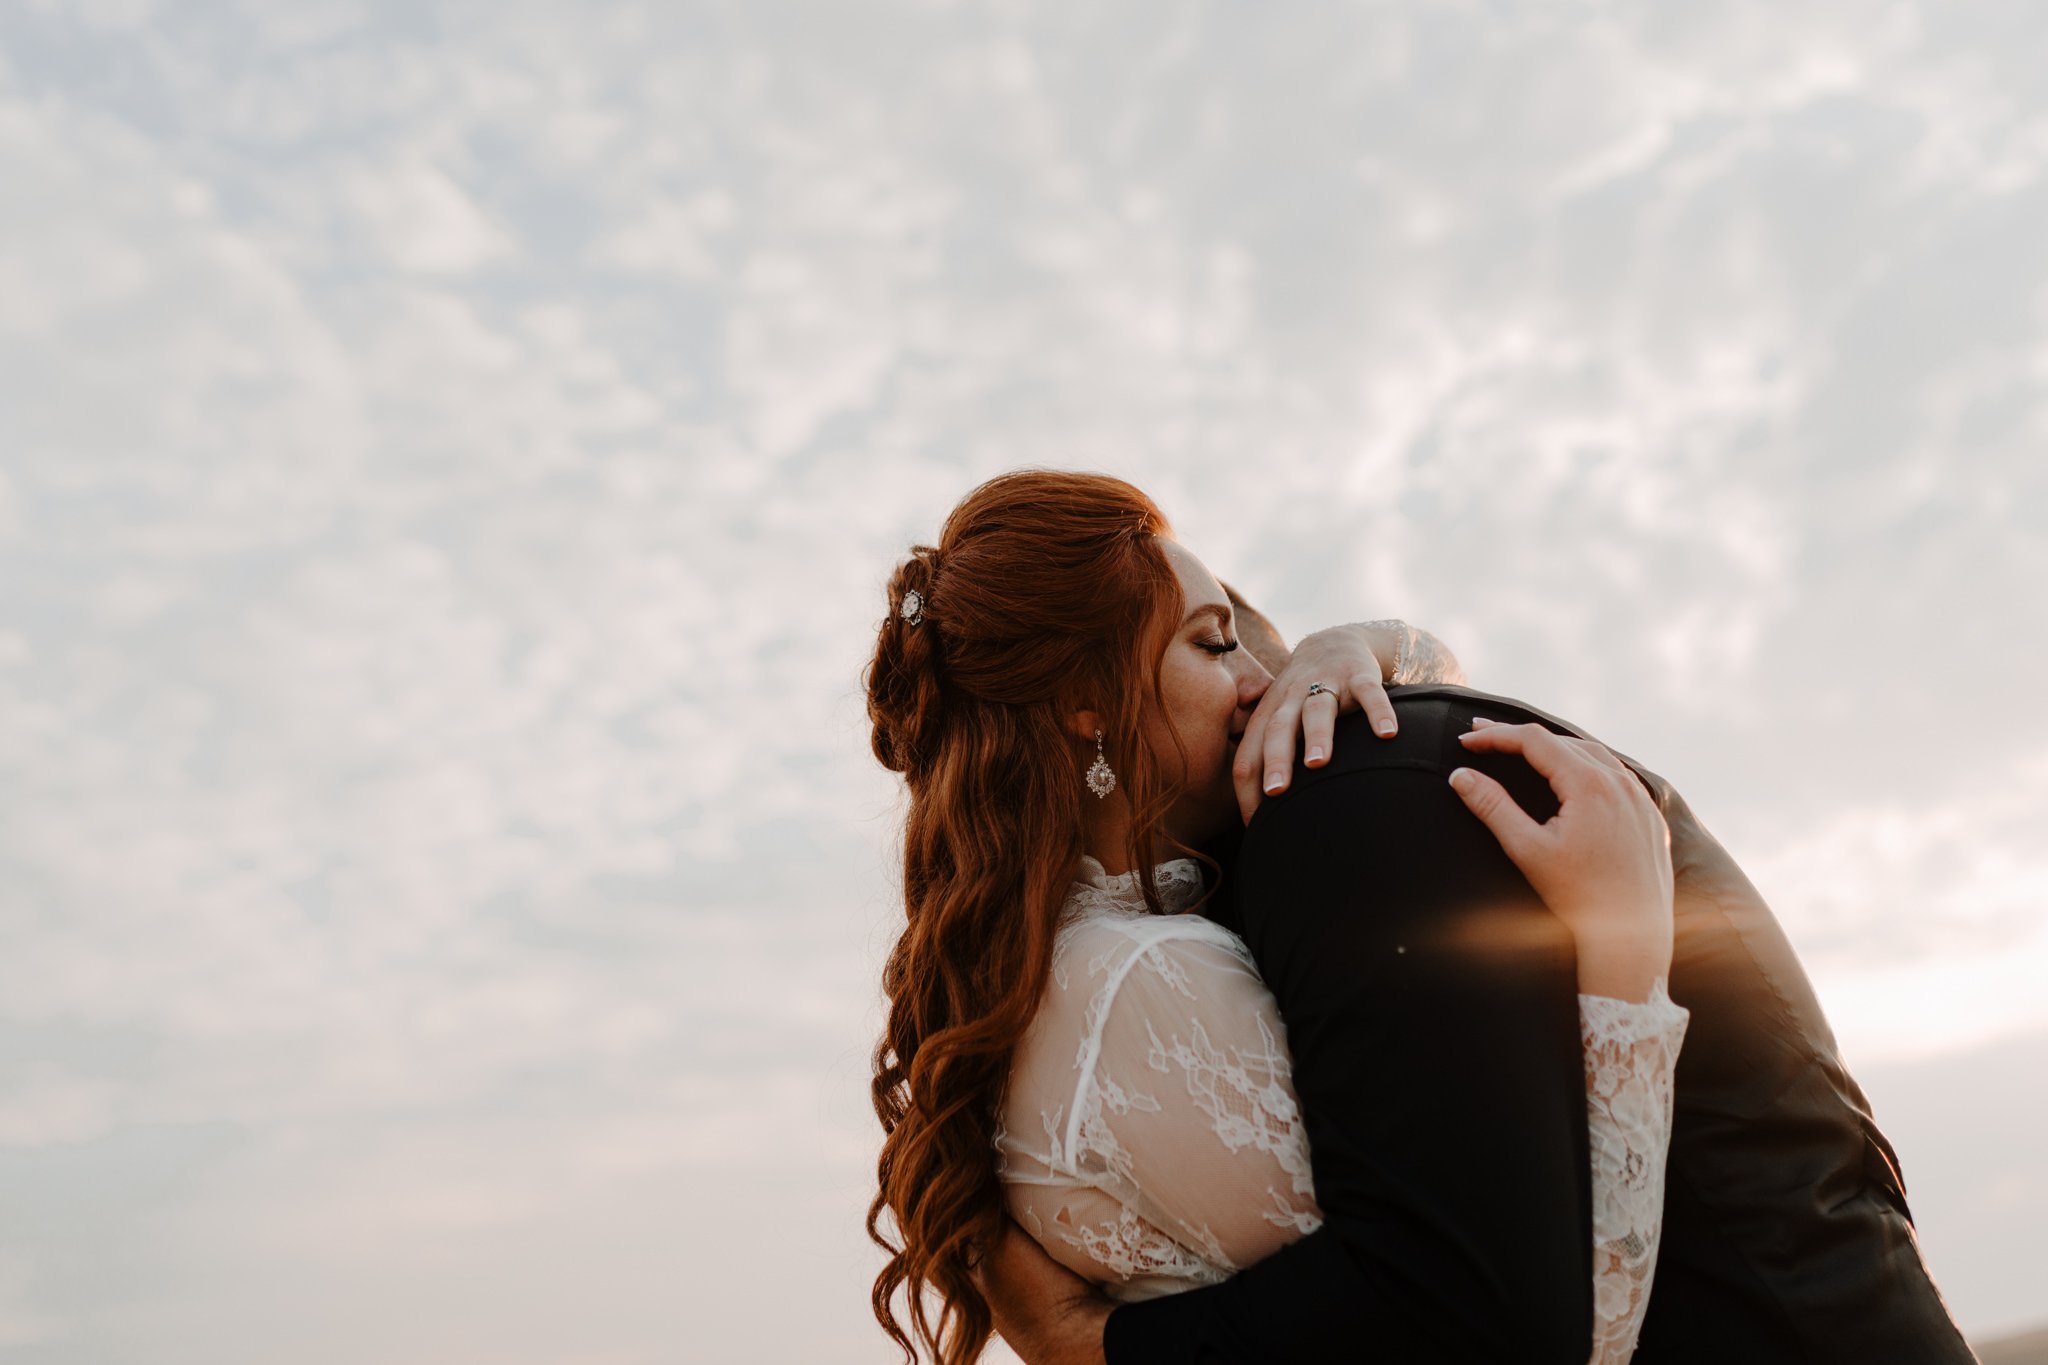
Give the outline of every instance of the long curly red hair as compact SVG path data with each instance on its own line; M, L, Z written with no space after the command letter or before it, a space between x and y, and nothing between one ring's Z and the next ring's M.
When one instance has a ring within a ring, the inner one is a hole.
M1064 718L1082 708L1101 715L1105 751L1133 813L1128 858L1155 913L1161 911L1149 856L1174 796L1139 737L1140 716L1163 706L1157 664L1181 612L1182 591L1159 542L1171 529L1156 505L1128 482L1102 475L1029 470L1002 475L972 490L948 516L936 546L917 546L888 582L889 608L866 679L874 755L905 778L909 797L903 851L906 924L883 969L888 1021L874 1055L872 1098L885 1134L867 1230L890 1256L872 1288L875 1316L913 1362L920 1347L944 1365L975 1360L992 1334L992 1315L971 1274L976 1257L1002 1230L1005 1207L993 1162L996 1113L1013 1052L1035 1013L1049 969L1059 915L1083 845L1084 768L1095 750L1072 736ZM923 620L912 624L900 608L915 591Z

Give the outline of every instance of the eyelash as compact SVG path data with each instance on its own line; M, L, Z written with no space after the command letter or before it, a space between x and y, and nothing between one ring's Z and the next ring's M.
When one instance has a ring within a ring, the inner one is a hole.
M1215 656L1220 657L1238 649L1240 642L1232 640L1220 646L1206 643L1202 643L1199 647Z

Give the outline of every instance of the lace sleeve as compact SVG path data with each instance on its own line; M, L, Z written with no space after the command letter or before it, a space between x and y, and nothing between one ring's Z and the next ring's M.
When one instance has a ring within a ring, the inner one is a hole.
M1121 1299L1134 1300L1216 1281L1274 1252L1322 1222L1312 1194L1307 1142L1293 1090L1291 1062L1277 1008L1239 941L1218 925L1157 919L1078 943L1055 976L1053 996L1087 1006L1053 1010L1048 1029L1030 1041L1013 1077L1001 1144L1012 1210L1054 1256ZM1079 1027L1059 1027L1061 1015Z
M1662 977L1642 1004L1583 994L1579 997L1592 1171L1595 1326L1592 1365L1620 1365L1632 1356L1648 1303L1660 1239L1666 1165L1672 1120L1674 1070L1690 1013L1670 1000Z

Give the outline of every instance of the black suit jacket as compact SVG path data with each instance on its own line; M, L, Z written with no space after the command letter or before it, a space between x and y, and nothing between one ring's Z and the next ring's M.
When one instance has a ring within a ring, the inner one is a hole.
M1536 819L1556 811L1548 786L1517 757L1469 754L1457 741L1475 715L1584 733L1522 703L1461 688L1433 685L1392 689L1402 728L1392 742L1372 737L1357 714L1340 720L1335 759L1320 770L1297 769L1289 793L1261 803L1211 910L1245 936L1286 1022L1326 1226L1223 1284L1115 1310L1104 1341L1110 1362L1555 1361L1583 1365L1590 1348L1590 1199L1572 941L1445 780L1458 765L1492 772ZM1973 1361L1918 1252L1897 1159L1844 1066L1810 984L1768 906L1667 781L1628 760L1657 799L1672 834L1676 927L1671 996L1693 1013L1679 1062L1662 1247L1637 1361L1650 1365L1877 1361L1955 1365Z

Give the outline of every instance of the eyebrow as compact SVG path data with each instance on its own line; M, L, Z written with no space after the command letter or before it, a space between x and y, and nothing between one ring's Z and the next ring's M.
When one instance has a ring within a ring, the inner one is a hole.
M1198 607L1186 617L1183 623L1183 630L1205 615L1213 616L1219 627L1225 624L1230 618L1231 610L1228 605L1212 603Z

